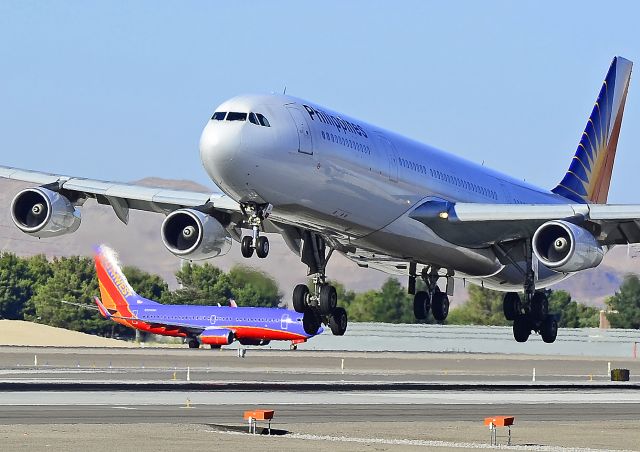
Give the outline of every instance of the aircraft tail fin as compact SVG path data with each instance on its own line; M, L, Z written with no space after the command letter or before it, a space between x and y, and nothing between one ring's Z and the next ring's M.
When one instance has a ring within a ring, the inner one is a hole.
M583 203L606 203L608 194L622 119L633 63L619 56L614 57L584 131L581 136L578 147L567 172L562 180L552 191L557 194L576 202Z
M137 306L145 304L156 304L155 302L146 299L138 295L130 285L121 269L115 252L110 248L105 245L101 245L94 248L94 258L101 296L101 302L98 307L103 315L102 307L110 315L116 314L121 317L130 318L137 317Z

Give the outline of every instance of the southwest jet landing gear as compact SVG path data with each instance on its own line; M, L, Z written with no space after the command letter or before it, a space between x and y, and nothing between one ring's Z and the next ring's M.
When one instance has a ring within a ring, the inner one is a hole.
M414 314L417 320L422 320L426 319L430 309L436 321L443 322L448 315L449 309L449 299L447 293L441 291L437 285L437 281L440 276L434 267L430 271L425 267L422 272L421 276L427 287L427 291L420 291L415 293L414 298ZM415 276L410 276L410 287L415 288Z
M303 319L304 330L309 334L316 334L322 323L328 325L334 335L344 335L348 322L345 309L337 306L337 293L335 287L327 283L325 271L326 265L332 254L334 248L330 248L329 253L325 253L326 248L324 239L317 234L305 231L303 237L302 260L309 268L308 276L312 276L313 286L313 291L310 291L309 287L303 284L297 285L293 292L293 306L296 311L304 314Z
M539 334L545 343L552 343L556 340L558 329L557 322L554 315L549 313L549 306L547 294L543 291L535 291L535 273L533 268L531 242L527 241L524 246L526 267L525 271L524 294L522 298L515 292L506 293L503 299L503 312L507 320L513 320L513 334L516 342L526 342L532 331Z
M253 254L254 250L259 258L266 258L269 252L269 242L267 236L260 236L260 231L264 229L263 222L269 215L272 208L271 204L264 205L260 205L253 203L240 204L242 212L248 224L252 227L252 236L244 236L241 241L241 252L244 258L250 258Z

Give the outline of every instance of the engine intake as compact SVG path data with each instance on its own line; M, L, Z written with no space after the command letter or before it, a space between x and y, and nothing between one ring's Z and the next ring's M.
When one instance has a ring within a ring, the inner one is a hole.
M194 209L179 209L169 214L162 223L161 232L163 243L169 251L178 257L195 260L212 258L226 254L231 246L231 238L222 224L211 216Z
M598 266L604 257L605 251L598 243L594 236L587 230L570 222L559 220L553 220L541 225L534 234L532 242L534 253L540 262L547 267L562 272L575 272Z
M14 197L11 206L11 214L13 222L20 230L29 235L41 238L53 237L75 232L80 227L81 217L79 210L74 207L69 199L57 192L41 187L24 189Z

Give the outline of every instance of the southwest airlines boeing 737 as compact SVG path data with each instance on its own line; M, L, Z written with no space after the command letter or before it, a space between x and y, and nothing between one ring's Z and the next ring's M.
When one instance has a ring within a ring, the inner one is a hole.
M161 335L186 338L190 348L197 348L203 343L215 348L230 344L236 340L244 345L266 345L272 340L292 341L292 348L323 331L321 327L312 334L305 332L302 322L302 315L292 310L273 308L170 305L164 305L140 296L133 290L119 266L114 251L103 245L96 248L94 257L101 298L95 298L95 302L101 315L105 318L134 329Z
M582 270L597 267L610 247L640 242L640 205L606 205L632 65L628 60L616 56L611 65L566 174L554 189L541 188L302 99L281 95L246 95L233 98L218 106L200 136L200 159L210 178L225 194L205 194L49 174L0 166L0 176L40 184L17 193L11 204L13 222L25 233L42 238L72 233L81 225L79 208L90 198L112 207L116 217L127 224L130 208L166 214L160 232L167 250L184 259L207 259L227 253L234 239L245 257L267 258L270 243L264 233L280 233L288 247L307 265L314 286L297 285L293 292L293 308L302 315L305 332L315 334L323 322L337 335L344 334L348 323L344 309L337 309L336 289L326 281L326 265L335 250L360 265L407 277L417 319L424 319L430 310L437 321L445 320L456 277L504 292L504 316L512 321L515 340L525 342L534 331L546 342L555 342L558 323L549 311L545 292L539 290ZM416 278L424 280L427 290L416 292Z

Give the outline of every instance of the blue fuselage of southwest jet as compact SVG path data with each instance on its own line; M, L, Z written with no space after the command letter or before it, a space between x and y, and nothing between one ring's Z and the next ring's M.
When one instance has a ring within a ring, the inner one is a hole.
M303 315L294 311L280 308L204 306L186 305L164 305L140 296L130 285L120 267L113 251L105 245L96 246L94 257L101 299L94 299L101 315L123 325L143 331L163 335L189 338L191 348L201 344L208 344L214 346L228 345L237 340L246 345L265 345L272 340L287 340L295 343L302 342L322 332L322 327L313 334L306 333L303 326Z

